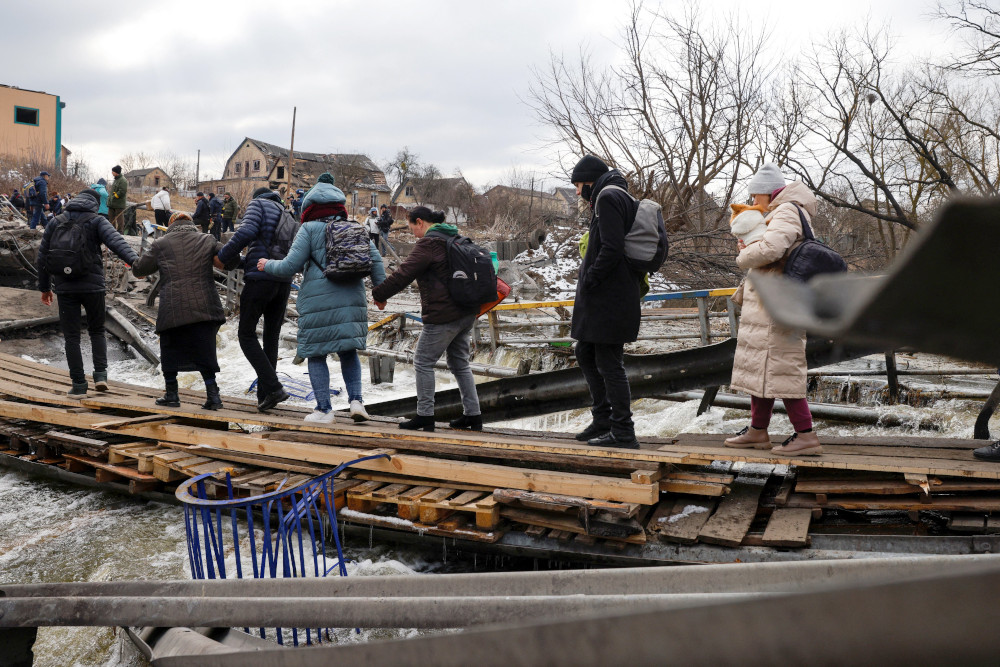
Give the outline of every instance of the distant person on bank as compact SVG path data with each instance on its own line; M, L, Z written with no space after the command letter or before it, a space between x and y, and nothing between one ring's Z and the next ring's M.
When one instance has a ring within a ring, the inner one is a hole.
M367 296L362 276L348 280L332 281L324 276L323 269L327 264L326 234L327 226L347 219L344 193L333 184L333 177L325 172L302 200L302 224L286 257L280 260L258 259L256 268L275 278L290 279L297 273L302 273L303 277L296 304L299 313L297 345L297 355L308 360L308 371L316 402L316 408L304 421L332 423L335 418L331 405L330 378L327 357L337 353L348 396L350 417L356 421L370 419L363 405L361 366L358 350L365 350L369 325ZM372 283L377 286L385 280L383 263L374 245L369 241Z
M127 181L122 175L122 167L117 165L112 168L113 181L108 202L109 216L111 222L119 233L124 233L125 218L124 212L127 207L127 192L128 188Z
M395 249L390 245L388 235L394 223L394 220L388 206L382 203L378 224L382 245L380 248L382 251ZM385 252L382 253L384 257Z
M223 197L222 214L222 233L233 232L235 228L234 222L237 216L238 210L238 206L230 193L226 192Z
M643 276L628 265L624 252L624 240L627 228L635 218L638 203L625 192L607 186L615 186L627 190L628 184L624 177L595 156L585 156L574 167L571 178L578 195L589 203L592 211L586 252L580 265L570 335L577 340L575 357L589 387L592 401L592 423L575 437L593 446L638 448L630 405L630 388L624 366L624 344L637 340L640 321L640 286Z
M30 229L36 229L39 224L45 225L45 212L48 208L48 191L47 186L50 175L48 171L41 171L39 175L33 179L33 184L35 191L34 197L28 202L32 207L32 215L29 224Z
M154 194L151 201L151 205L154 213L155 224L162 227L168 227L171 208L169 189L165 186Z
M210 232L217 240L221 240L223 203L214 193L208 193L210 216Z
M156 324L156 331L160 338L161 366L165 383L165 395L156 401L157 406L180 407L178 372L199 371L205 383L206 399L201 408L216 411L223 406L216 377L220 370L217 359L216 338L218 330L226 318L215 284L213 264L221 245L211 236L200 233L188 213L178 212L170 217L167 232L153 243L133 267L133 274L139 279L160 271L159 301Z
M97 213L100 196L93 188L82 191L66 205L66 210L47 225L37 254L38 284L43 304L52 305L53 293L58 296L58 309L60 325L64 338L66 357L72 383L69 396L85 396L88 389L80 344L81 332L81 306L86 313L88 331L91 343L93 367L93 380L98 391L108 391L107 344L105 336L105 295L106 291L102 245L106 247L128 265L134 265L138 258L135 252L106 219ZM61 272L49 275L48 260L52 238L58 226L65 225L84 225L85 250L90 258L89 269L78 278L71 278Z
M98 214L102 216L106 219L110 220L108 204L109 195L107 189L107 183L106 179L102 178L98 179L97 183L90 186L90 188L98 192L101 198L98 209Z
M413 364L416 376L417 416L398 424L402 429L434 431L435 364L446 352L448 368L456 378L463 405L463 415L449 423L452 428L482 429L482 417L475 383L470 364L470 346L471 328L478 314L478 308L462 308L451 298L448 288L450 274L447 253L447 238L459 235L456 225L445 224L445 214L420 205L408 213L409 229L417 239L416 244L396 271L372 291L373 299L381 310L386 301L416 280L419 288L423 326L416 347Z
M817 455L822 453L822 447L813 429L811 413L806 398L807 388L806 336L804 331L787 329L778 325L765 310L750 282L745 282L733 300L742 303L736 350L730 387L751 395L751 423L740 432L725 441L725 447L767 449L781 454ZM748 244L738 240L739 254L735 260L740 268L756 274L782 274L783 262L791 251L805 240L799 209L803 210L808 221L817 211L817 199L801 181L787 184L777 165L765 162L747 185L754 205L765 209L766 230L758 241ZM772 448L768 431L774 403L779 397L782 401L795 432L780 445Z
M240 296L240 312L238 339L243 354L255 370L257 377L258 410L262 412L269 410L290 397L283 387L276 373L280 333L291 289L292 275L279 276L258 269L258 260L262 258L270 259L270 250L284 207L277 193L263 186L254 191L239 228L220 251L216 263L217 269L233 263L239 264L241 250L248 248L243 264L244 274L244 287ZM258 338L257 325L263 317L263 346Z
M191 217L194 224L198 226L203 233L209 233L209 226L211 222L211 215L209 203L203 192L198 191L195 197L195 211Z

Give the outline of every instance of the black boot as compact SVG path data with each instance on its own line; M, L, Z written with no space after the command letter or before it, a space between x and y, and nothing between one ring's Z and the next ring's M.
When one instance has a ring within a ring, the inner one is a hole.
M591 446L608 447L631 449L640 449L640 444L634 435L625 435L615 436L611 431L601 436L588 440L587 444Z
M210 385L206 384L206 394L207 398L206 402L202 405L202 409L209 410L217 410L223 407L219 388L217 384L214 383Z
M973 454L976 459L994 462L1000 462L1000 440L998 440L989 445L973 450Z
M592 422L586 429L574 436L578 441L586 441L603 435L609 433L611 429L609 424L600 424L596 422Z
M482 415L475 415L471 416L462 414L462 416L449 422L450 427L454 429L470 429L474 431L482 431L483 425Z
M178 391L179 388L177 382L166 382L164 397L155 400L156 405L168 407L180 407L180 403Z
M435 430L434 416L422 416L418 415L413 418L399 423L399 428L409 430L422 430L432 432Z

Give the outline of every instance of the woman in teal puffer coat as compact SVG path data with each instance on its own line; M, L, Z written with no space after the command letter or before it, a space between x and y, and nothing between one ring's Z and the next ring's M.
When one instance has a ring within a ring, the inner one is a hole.
M259 259L257 269L279 277L289 277L301 272L304 278L297 297L298 323L298 356L307 359L310 379L318 407L304 420L314 422L330 423L335 420L330 400L329 373L326 356L337 352L350 403L350 416L357 421L369 419L362 402L361 363L356 350L365 349L368 329L367 295L362 278L341 282L332 282L323 275L323 268L326 263L326 225L333 220L347 218L344 194L333 185L333 178L324 173L303 200L302 224L286 257L281 260ZM374 244L368 243L372 266L371 277L374 286L386 279L382 260Z

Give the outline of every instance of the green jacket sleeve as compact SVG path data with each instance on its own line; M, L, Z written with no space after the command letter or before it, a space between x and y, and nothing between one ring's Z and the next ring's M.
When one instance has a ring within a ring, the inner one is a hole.
M127 182L124 177L116 178L113 184L111 202L109 202L109 206L113 208L126 208Z

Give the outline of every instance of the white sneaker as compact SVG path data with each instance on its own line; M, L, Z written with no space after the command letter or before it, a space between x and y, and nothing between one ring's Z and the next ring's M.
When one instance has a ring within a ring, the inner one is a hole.
M370 418L364 407L363 403L359 400L352 400L350 403L350 417L356 422L368 421Z
M327 418L332 413L325 413L315 408L314 411L308 415L304 417L304 422L320 422L320 423L328 421Z

